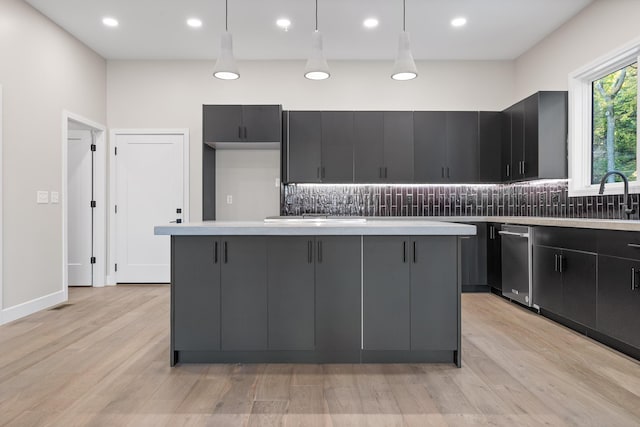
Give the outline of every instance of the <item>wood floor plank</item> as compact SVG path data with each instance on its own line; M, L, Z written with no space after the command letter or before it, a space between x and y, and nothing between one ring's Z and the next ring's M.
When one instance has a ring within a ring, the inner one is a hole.
M293 426L297 427L386 426L616 426L640 426L640 363L609 348L492 294L466 294L462 296L463 366L460 370L452 364L386 364L358 365L270 364L266 365L196 364L169 367L169 288L165 286L120 286L116 287L70 289L70 303L57 310L47 310L0 327L0 426Z

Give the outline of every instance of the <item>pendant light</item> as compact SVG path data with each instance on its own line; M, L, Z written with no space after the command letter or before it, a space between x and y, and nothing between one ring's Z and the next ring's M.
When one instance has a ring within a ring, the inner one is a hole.
M225 31L222 35L221 40L221 47L219 55L214 68L214 77L224 80L234 80L239 78L240 76L236 62L232 50L232 36L228 31L228 0L225 0Z
M406 0L403 0L403 29L399 37L398 51L392 73L391 78L395 80L410 80L417 77L417 69L412 55L410 46L409 35L406 31Z
M323 80L330 77L329 67L323 53L323 45L322 36L318 29L318 0L315 0L315 30L312 36L312 51L305 68L305 78L313 80Z

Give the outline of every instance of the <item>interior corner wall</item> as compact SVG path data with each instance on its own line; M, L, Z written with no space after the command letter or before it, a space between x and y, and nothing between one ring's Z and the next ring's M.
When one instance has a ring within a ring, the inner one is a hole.
M61 191L62 181L62 155L63 109L100 123L106 123L106 63L104 59L22 0L1 0L0 5L0 81L3 86L4 101L3 218L4 267L3 310L19 308L34 302L41 308L48 302L47 297L63 291L62 274L62 204L36 204L36 190ZM67 195L61 194L61 203Z
M284 109L387 110L501 110L510 104L514 87L513 61L459 61L417 62L420 76L413 81L397 82L389 78L393 61L330 61L331 79L323 81L310 81L303 77L304 61L243 61L239 63L241 78L235 81L223 81L213 78L214 61L157 61L109 60L107 64L107 114L109 128L189 128L191 141L190 166L190 209L192 222L202 219L202 104L282 104Z
M626 44L631 41L640 37L640 0L597 0L520 57L515 62L515 91L512 103L540 90L568 90L568 74L613 50Z

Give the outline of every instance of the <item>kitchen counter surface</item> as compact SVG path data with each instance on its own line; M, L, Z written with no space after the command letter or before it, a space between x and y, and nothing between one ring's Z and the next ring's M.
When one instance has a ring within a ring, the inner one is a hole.
M407 219L391 220L387 219L347 220L342 219L332 220L323 219L319 220L310 219L276 220L272 222L256 221L210 221L156 226L153 234L160 235L454 235L467 236L476 234L476 227L472 225L444 222L439 218L435 220L414 219Z

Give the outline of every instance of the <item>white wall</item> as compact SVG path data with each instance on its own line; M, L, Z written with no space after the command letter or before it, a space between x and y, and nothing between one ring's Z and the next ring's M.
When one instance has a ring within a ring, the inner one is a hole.
M597 0L568 22L543 40L515 61L515 91L512 103L540 90L568 90L568 74L614 49L640 36L640 0Z
M501 110L511 102L514 86L513 62L471 62L459 61L418 63L420 77L414 81L396 82L389 78L392 62L388 61L330 61L332 78L325 81L309 81L303 77L304 61L259 61L239 62L241 77L238 81L221 81L212 77L214 63L210 61L107 61L107 114L109 128L189 128L191 140L191 221L201 220L202 210L202 104L281 104L286 109L425 110Z
M63 259L62 248L62 204L36 205L36 190L60 191L62 183L62 114L64 109L101 123L106 123L106 63L101 57L21 0L0 0L0 82L3 86L4 100L4 179L3 188L4 218L4 276L3 311L38 299L41 309L50 299L44 298L53 294L60 295L63 289L62 278Z

